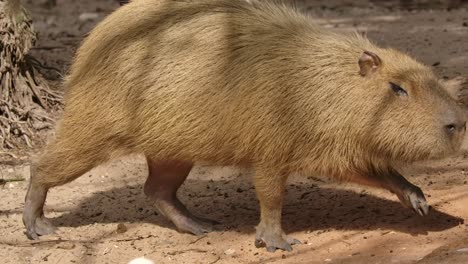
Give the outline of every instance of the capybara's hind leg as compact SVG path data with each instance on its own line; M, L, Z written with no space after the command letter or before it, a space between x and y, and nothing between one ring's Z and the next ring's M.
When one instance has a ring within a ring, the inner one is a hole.
M30 180L25 202L25 209L23 215L23 222L26 227L26 234L28 238L36 240L41 235L45 235L49 234L54 233L56 229L45 217L43 211L43 207L46 199L47 193L48 188L42 185L34 183L33 179L36 170L34 165L31 165L31 182Z
M97 165L105 161L105 156L96 152L103 148L90 147L85 150L85 144L71 147L63 142L57 142L48 147L37 163L35 161L31 166L31 175L28 189L25 200L25 204L23 214L23 222L26 228L26 234L29 239L37 239L42 235L52 234L56 228L45 218L43 209L49 188L67 183L77 178Z
M155 161L148 158L149 175L145 183L144 190L145 194L155 200L156 206L159 212L173 222L179 231L191 233L196 235L200 235L212 231L211 223L212 224L216 222L196 217L190 213L177 197L176 193L187 177L193 165L192 163L179 161Z

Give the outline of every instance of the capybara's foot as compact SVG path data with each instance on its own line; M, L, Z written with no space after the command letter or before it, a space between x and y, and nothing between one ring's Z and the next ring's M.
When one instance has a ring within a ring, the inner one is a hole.
M401 193L397 193L398 198L400 199L401 203L410 208L414 209L418 214L422 216L427 215L429 211L429 207L427 203L424 195L420 188L416 186L412 185L413 186L408 186L411 188L406 188L401 191Z
M192 215L179 200L176 195L177 191L187 177L193 165L191 162L187 162L174 160L162 160L155 161L148 158L149 175L145 183L144 190L145 194L156 202L156 206L159 212L175 224L175 225L180 232L185 232L197 235L202 235L213 230L212 226L218 222Z
M52 234L56 233L57 229L45 216L43 216L37 219L36 220L36 231L40 236Z
M427 203L424 195L421 189L404 178L400 173L395 170L391 170L390 173L383 176L384 181L380 183L386 188L397 195L399 199L403 205L416 211L421 216L427 215L429 211L429 207Z
M259 225L257 228L255 243L256 248L265 247L268 252L274 252L279 249L286 251L292 251L292 245L301 244L299 240L287 236L282 232L272 232L271 230L264 228Z
M218 223L215 221L203 218L197 217L191 214L181 202L176 198L173 199L156 199L156 204L158 211L174 223L174 224L180 232L192 233L193 234L199 236L209 232L213 231L213 225Z
M56 233L57 228L46 219L45 216L43 216L36 218L35 221L33 220L29 222L34 222L34 224L30 226L26 224L26 234L28 238L34 240L38 240L40 236L52 234Z
M43 212L43 208L44 204L47 194L47 189L43 186L35 184L31 181L28 190L25 201L25 205L23 213L23 222L26 228L26 234L29 239L35 240L39 239L39 236L44 235L50 234L54 233L56 229L45 217Z
M176 226L178 230L178 231L182 232L191 233L198 236L201 236L214 230L211 224L206 222L201 222L197 220L197 218L184 215L181 214L176 216L175 215L173 219L171 219Z

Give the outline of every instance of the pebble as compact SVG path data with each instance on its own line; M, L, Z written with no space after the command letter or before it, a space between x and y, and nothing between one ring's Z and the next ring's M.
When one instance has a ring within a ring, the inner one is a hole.
M70 242L64 242L57 245L58 250L59 249L61 249L70 250L75 248L75 244Z
M99 14L97 13L81 13L79 16L79 20L83 22L86 21L91 21L96 19L99 18Z
M235 252L235 250L233 249L228 249L224 251L224 254L230 256L228 255L233 255Z
M120 223L117 225L117 227L116 232L119 233L125 233L128 229L124 224Z
M137 258L132 260L129 262L127 263L130 264L154 264L156 263L151 260L143 257L139 258Z
M461 248L456 250L458 252L464 253L468 253L468 248Z

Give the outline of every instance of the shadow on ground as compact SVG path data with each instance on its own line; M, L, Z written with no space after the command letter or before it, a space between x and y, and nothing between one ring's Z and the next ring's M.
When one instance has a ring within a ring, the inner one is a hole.
M301 183L288 186L283 213L283 225L286 232L341 230L392 230L415 235L449 229L462 223L464 219L433 209L427 217L420 217L410 210L403 207L400 203L371 195L366 193L359 193L349 190L328 188L322 188L314 184L307 184ZM258 203L253 188L239 179L231 181L216 181L188 180L180 192L181 200L197 215L217 220L222 223L215 228L220 231L230 230L248 233L253 232L259 217ZM151 200L143 195L141 186L136 185L95 193L80 201L74 209L62 210L63 214L51 219L54 224L60 227L75 227L99 223L118 223L122 222L139 223L151 223L156 225L173 229L173 225L163 217L158 214L152 204ZM61 212L50 207L50 211Z

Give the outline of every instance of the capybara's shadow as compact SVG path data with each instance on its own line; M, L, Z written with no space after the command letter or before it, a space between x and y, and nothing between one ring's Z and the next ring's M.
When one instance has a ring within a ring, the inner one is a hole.
M286 232L325 230L331 229L340 230L372 230L381 229L398 231L415 235L424 234L430 231L439 231L451 228L461 223L463 219L432 209L428 216L422 217L418 215L411 210L403 207L400 203L371 195L348 190L319 187L312 183L302 183L288 186L287 192L283 209L283 226ZM219 230L234 230L247 233L254 232L254 226L258 223L259 215L259 208L253 187L241 179L210 181L196 179L187 181L179 192L179 196L191 211L200 216L213 219L222 223L215 228ZM143 222L174 229L176 228L170 222L157 213L150 199L143 194L141 185L134 185L96 193L85 199L79 204L78 209L67 212L50 220L57 226L75 227L97 223Z

